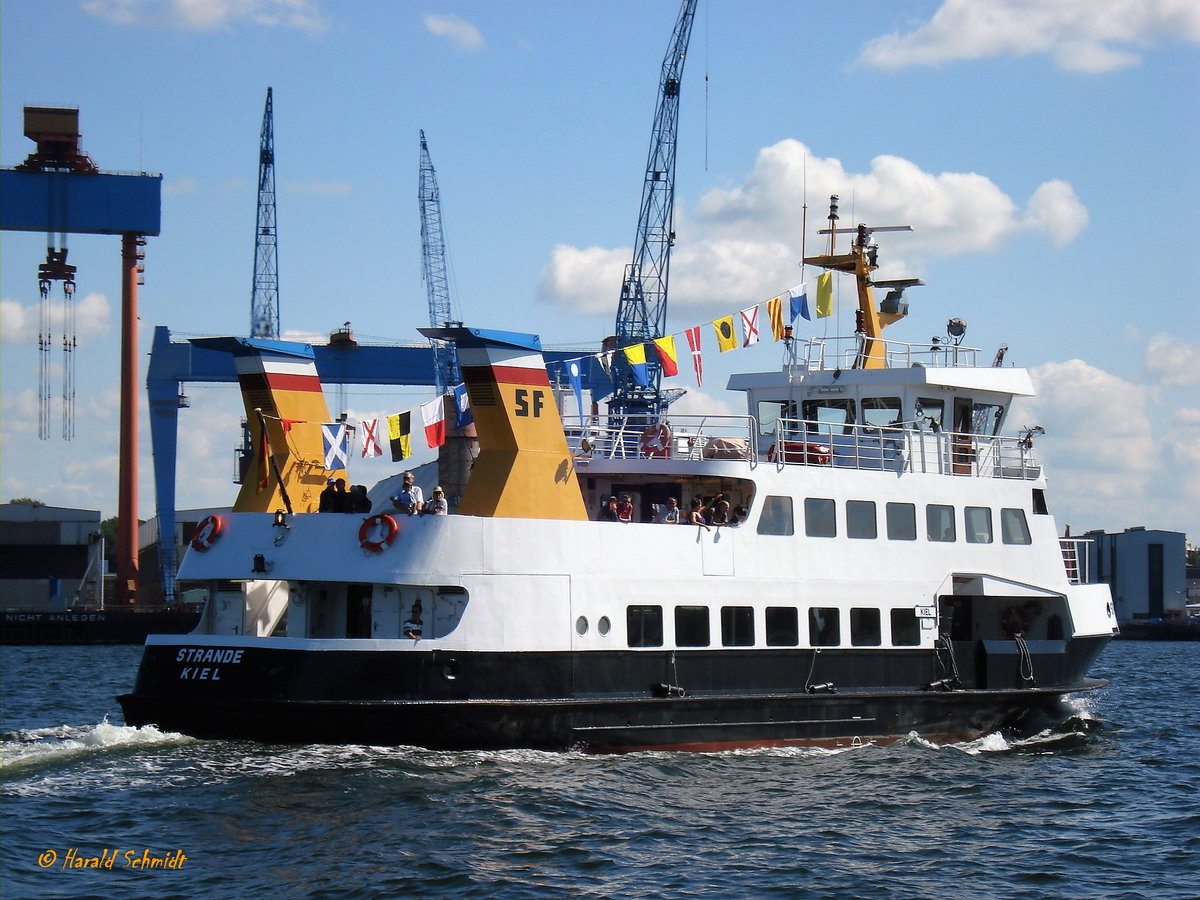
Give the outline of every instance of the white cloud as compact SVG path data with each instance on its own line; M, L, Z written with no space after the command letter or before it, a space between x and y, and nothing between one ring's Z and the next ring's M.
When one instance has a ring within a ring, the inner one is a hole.
M162 189L163 194L170 196L189 194L195 192L198 184L197 179L192 176L184 176L163 182Z
M423 24L427 31L436 36L448 38L459 50L472 51L481 49L485 42L482 34L476 26L469 22L451 14L440 15L428 14L423 17Z
M192 30L212 30L236 25L246 22L267 27L293 28L315 34L327 30L329 23L316 0L86 0L81 8L90 15L122 25L150 25Z
M1145 357L1145 369L1157 383L1172 387L1189 387L1200 386L1200 345L1191 345L1173 336L1165 334L1156 334L1149 341Z
M1048 54L1059 68L1088 74L1111 71L1139 64L1138 50L1169 41L1200 42L1200 5L1190 0L946 0L929 21L904 36L896 32L867 42L859 59L870 66L888 69L1008 55Z
M1196 509L1200 507L1200 408L1177 408L1177 398L1163 395L1160 389L1135 385L1079 360L1041 365L1029 370L1039 395L1014 404L1010 427L1043 424L1048 433L1037 441L1037 452L1046 461L1052 508L1061 525L1069 521L1079 529L1119 530L1134 524L1184 531L1196 528Z
M798 265L802 243L802 220L798 212L807 201L810 209L810 232L823 223L828 195L840 195L841 227L863 222L874 225L913 225L913 235L889 235L878 276L920 275L920 261L934 256L994 250L1020 231L1045 232L1060 246L1073 240L1087 224L1089 214L1067 182L1050 180L1037 188L1024 210L987 177L974 173L927 173L911 161L895 156L877 156L866 173L847 172L838 159L814 157L803 143L789 139L760 150L753 169L741 183L705 193L690 216L677 211L677 242L671 264L671 307L719 308L765 298L799 281ZM624 268L632 256L631 249L578 248L559 245L543 271L538 297L587 314L613 310ZM823 249L810 243L806 251L813 256Z
M36 343L40 329L40 312L37 303L26 306L7 298L0 301L0 335L4 343L19 345ZM101 293L89 293L82 298L73 300L75 319L76 345L81 348L107 333L111 316L111 310L105 295ZM61 337L65 315L65 305L59 297L52 297L49 307L49 324L52 341L56 346Z

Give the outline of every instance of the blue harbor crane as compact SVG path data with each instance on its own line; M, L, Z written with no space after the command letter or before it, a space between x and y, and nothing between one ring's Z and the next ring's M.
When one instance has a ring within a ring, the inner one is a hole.
M427 293L431 328L461 326L461 322L453 321L438 184L423 130L420 130L419 200L423 267L422 271ZM454 345L441 341L431 339L434 357L436 386L442 395L462 381Z
M620 349L662 337L665 330L670 254L674 239L673 221L674 185L680 88L687 49L698 0L684 0L662 66L652 136L646 169L637 231L632 262L626 267L618 306L612 370L614 389L609 405L613 414L659 414L682 392L661 390L661 366L654 352L647 353L647 383L640 384L633 370L626 362Z
M251 303L251 337L274 339L280 336L280 318L279 314L275 182L273 138L273 89L268 86L260 138L258 192L253 281Z

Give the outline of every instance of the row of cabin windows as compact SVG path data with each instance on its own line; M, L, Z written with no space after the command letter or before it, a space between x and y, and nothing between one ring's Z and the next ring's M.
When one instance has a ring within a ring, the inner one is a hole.
M712 647L710 607L681 605L674 607L675 647ZM660 647L664 644L663 606L633 605L627 608L627 634L629 647ZM768 607L763 611L762 628L766 646L792 647L800 645L801 625L800 610L795 607ZM720 645L727 647L747 647L756 645L756 625L754 608L747 606L722 606L720 610ZM806 624L810 647L832 647L843 645L842 617L837 607L812 607L807 610ZM880 646L883 642L881 610L873 607L851 608L848 612L849 646ZM889 611L890 638L892 646L919 646L921 631L914 608L894 608Z
M854 539L874 539L879 538L877 508L875 501L851 500L845 502L845 536ZM766 496L757 531L768 535L790 535L794 534L793 500L786 496ZM825 498L805 498L804 503L805 534L810 537L837 537L836 501ZM914 541L918 537L916 504L902 502L887 502L885 506L886 537L891 540ZM925 508L925 536L929 541L952 542L958 540L958 521L954 505L928 504ZM962 531L967 542L989 544L995 541L993 509L969 506L963 509ZM1024 510L1019 508L1002 508L999 515L1000 534L1003 544L1027 545L1032 542Z

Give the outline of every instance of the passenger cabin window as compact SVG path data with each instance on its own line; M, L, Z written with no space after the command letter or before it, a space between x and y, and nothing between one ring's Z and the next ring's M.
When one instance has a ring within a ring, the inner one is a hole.
M836 537L835 501L831 499L817 498L805 498L805 505L806 535L812 537Z
M964 511L964 522L966 533L966 540L971 543L982 543L989 544L993 542L992 518L992 509L985 507L966 507Z
M795 607L768 607L765 611L766 642L768 646L797 646L799 642L798 611Z
M1018 508L1006 508L1001 510L1001 527L1003 543L1008 544L1027 545L1031 543L1031 538L1024 511Z
M663 627L662 606L628 606L627 611L627 623L628 643L629 647L657 647L663 645Z
M909 608L894 608L890 611L891 641L893 646L918 646L920 642L920 628L915 609Z
M927 539L931 541L952 542L956 540L954 513L954 507L949 505L929 504L926 508L927 532Z
M837 608L809 608L809 632L812 646L836 646L840 644L840 631L839 612Z
M849 398L826 398L805 400L802 404L802 418L807 421L819 423L815 429L818 434L850 434L856 419L855 401Z
M862 421L864 425L881 428L896 426L903 420L901 401L900 397L868 397L861 400L862 413Z
M678 647L705 647L710 645L709 608L702 606L676 606L675 611L675 642Z
M762 511L758 522L757 533L767 535L794 535L794 524L792 498L785 496L768 496L763 499Z
M867 539L877 539L876 503L872 501L848 500L846 506L846 526L848 538Z
M722 642L723 646L752 646L754 642L753 607L721 607L721 618Z
M880 621L880 611L876 608L851 608L850 613L850 620L851 642L852 646L879 646L882 641Z
M943 430L945 403L944 399L922 397L917 400L915 411L915 420L923 426L935 432L939 432Z
M914 504L909 503L889 502L886 506L887 531L889 540L916 540L915 508Z

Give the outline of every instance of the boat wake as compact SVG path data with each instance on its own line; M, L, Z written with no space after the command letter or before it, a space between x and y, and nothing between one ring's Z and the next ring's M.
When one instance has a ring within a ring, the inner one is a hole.
M0 735L0 755L5 775L27 773L32 768L48 764L60 764L88 755L126 747L159 744L173 744L194 740L181 734L161 731L153 726L136 727L110 724L106 716L100 723L88 726L72 726L66 725L50 728L21 730Z

